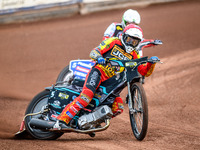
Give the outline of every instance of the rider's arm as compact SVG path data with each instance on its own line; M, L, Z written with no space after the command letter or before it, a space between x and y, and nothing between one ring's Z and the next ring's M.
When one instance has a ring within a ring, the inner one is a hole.
M148 39L143 39L140 43L138 47L138 50L141 57L143 56L143 48L151 47L157 45L162 44L162 41L158 40Z
M98 58L102 57L102 56L98 48L96 48L92 50L90 54L90 58L96 61Z
M144 39L140 42L139 47L138 49L141 50L144 48L150 47L153 46L162 44L162 41L160 40L146 39Z
M96 60L101 57L103 57L103 54L107 52L112 49L115 44L119 44L120 45L121 43L119 39L115 37L111 37L113 38L109 38L101 42L101 44L97 47L92 50L90 54L90 58L94 60Z
M155 67L155 64L147 62L148 63L138 66L138 71L142 76L146 76L147 77L151 75L152 74ZM140 58L140 55L136 54L138 53L134 51L132 54L134 59L136 59Z
M104 33L103 41L104 40L108 38L113 37L114 34L116 29L116 23L113 23L109 25L109 26Z
M144 47L145 48L153 46L156 46L153 44L154 40L152 39L145 39L141 41L140 44L140 46L139 44L141 51Z
M154 64L147 62L147 64L138 66L138 72L143 76L147 77L151 75L152 74L155 67L155 64Z

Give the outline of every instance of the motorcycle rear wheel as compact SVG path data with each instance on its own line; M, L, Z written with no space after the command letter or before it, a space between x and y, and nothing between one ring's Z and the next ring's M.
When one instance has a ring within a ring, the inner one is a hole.
M132 130L134 135L137 140L142 141L145 137L147 133L148 125L148 107L147 100L146 96L145 91L141 83L137 82L131 86L132 101L133 107L131 107L135 110L134 113L129 112L130 119Z
M66 81L69 76L71 72L69 69L69 65L66 66L66 67L62 69L62 70L59 74L57 78L56 82L59 82Z
M25 126L26 130L30 133L31 136L37 139L46 140L54 140L58 138L64 134L62 132L58 133L52 132L45 130L35 129L30 127L29 123L32 118L42 118L42 116L40 113L39 115L29 116L25 118ZM26 110L26 113L24 114L30 114L40 112L45 105L47 105L48 101L48 97L51 91L45 90L35 96L30 103Z

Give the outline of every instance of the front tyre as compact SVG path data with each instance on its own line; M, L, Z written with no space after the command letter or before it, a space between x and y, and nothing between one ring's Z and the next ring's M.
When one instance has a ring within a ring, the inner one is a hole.
M132 101L132 105L133 111L129 111L130 120L133 133L137 140L142 141L145 137L147 132L148 124L148 107L146 95L143 87L141 83L137 82L131 86Z
M33 137L37 139L48 140L53 140L58 138L64 134L62 133L58 133L52 132L45 130L35 129L30 127L29 123L32 118L36 118L43 119L45 118L45 114L38 114L40 115L29 116L25 118L25 125L26 129L30 134ZM26 114L30 114L39 112L43 109L41 108L44 107L47 105L48 101L48 97L50 93L50 91L46 90L44 90L34 97L27 108L25 115Z

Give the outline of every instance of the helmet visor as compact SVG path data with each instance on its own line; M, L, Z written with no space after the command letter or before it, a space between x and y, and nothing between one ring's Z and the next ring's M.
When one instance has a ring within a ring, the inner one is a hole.
M125 26L126 26L130 24L136 24L137 26L137 23L133 22L129 22L124 20Z
M128 35L125 39L125 42L127 46L131 46L135 48L139 43L140 41L140 39L129 36Z

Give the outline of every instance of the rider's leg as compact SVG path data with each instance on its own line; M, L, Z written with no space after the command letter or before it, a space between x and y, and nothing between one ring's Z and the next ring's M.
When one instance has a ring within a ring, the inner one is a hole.
M84 86L82 91L80 95L76 98L69 104L64 108L62 112L57 118L58 119L63 121L67 123L68 124L73 117L78 113L78 111L87 106L91 101L97 88L98 88L102 81L104 81L106 78L104 74L102 74L102 72L99 68L93 67L89 73L88 74L86 78Z
M123 103L123 101L121 97L116 97L112 105L113 118L114 117L115 117L123 112L124 108Z
M80 110L88 105L92 99L94 95L94 94L91 90L86 87L84 87L80 95L78 96L80 97L75 98L72 102L65 107L62 112L57 118L58 119L63 121L68 124L70 121L78 112Z

